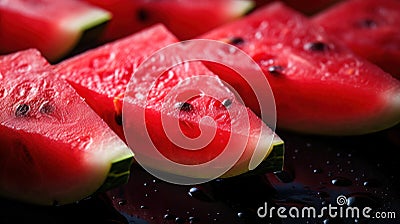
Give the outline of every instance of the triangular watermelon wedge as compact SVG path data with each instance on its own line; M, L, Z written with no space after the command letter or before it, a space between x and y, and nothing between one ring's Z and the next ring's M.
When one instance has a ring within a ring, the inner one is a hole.
M158 50L179 41L162 25L156 25L138 33L86 52L64 61L56 66L57 73L66 79L86 100L92 107L121 137L125 139L121 116L122 103L125 89L130 81L137 84L131 85L137 94L143 94L142 86L149 84L145 74L131 78L143 61ZM185 135L194 138L199 134L199 118L205 116L217 120L217 132L215 140L203 150L194 153L182 150L166 138L163 128L160 124L160 116L168 114L159 106L163 104L165 95L177 84L184 79L199 75L206 75L214 77L217 81L211 82L209 86L221 87L221 83L217 76L211 72L199 62L180 66L162 75L154 90L156 94L151 96L153 100L136 102L137 108L145 109L149 113L145 123L149 125L149 132L155 145L159 146L166 157L172 158L175 162L194 165L204 162L220 153L229 134L239 137L241 130L233 134L229 129L229 118L225 118L227 110L225 110L220 101L207 97L199 96L191 102L180 102L184 105L194 104L190 106L198 109L186 111L186 115L181 117L181 129ZM274 133L254 114L242 104L238 103L225 86L226 95L231 95L232 108L242 108L250 119L251 133L246 149L238 164L225 174L225 176L232 176L241 174L248 171L248 163L253 152L259 149L268 155L275 150L280 153L271 153L275 155L264 162L272 165L268 168L278 170L282 169L283 141ZM132 125L126 131L132 135L138 136L137 142L140 142L141 136L145 139L146 133ZM133 110L127 111L133 117L131 121L139 127L144 125ZM148 147L132 146L138 151L134 154L148 153ZM236 124L243 124L241 116L233 116L232 120L239 120ZM202 172L195 174L184 174L189 175L201 176ZM178 134L180 128L174 128ZM161 63L154 66L165 66ZM173 173L177 170L169 170Z
M133 155L131 151L107 125L84 101L68 83L61 79L57 79L51 68L35 49L20 52L0 57L0 102L1 106L0 121L0 195L32 203L47 205L71 203L85 198L96 192L106 190L126 182L128 178Z
M106 23L111 19L111 14L107 11L84 2L75 0L42 0L38 1L10 0L0 1L0 53L4 54L32 48L38 49L46 59L52 62L56 62L70 53L79 45L88 45L93 43L98 37L104 28Z
M358 56L326 34L321 27L313 24L309 19L281 3L276 2L259 9L246 17L220 27L202 36L202 38L224 41L235 45L252 57L261 67L270 84L275 97L277 109L277 127L290 130L306 133L330 135L355 135L369 133L387 128L400 122L400 82L389 75L373 64ZM237 89L243 95L247 105L255 111L259 111L258 104L249 88L244 84L242 80L214 65L210 65L209 68Z
M325 10L314 16L312 20L323 27L327 33L337 38L356 53L376 64L389 73L400 79L400 12L400 1L396 0L382 0L378 1L372 0L352 0L348 1L344 1Z

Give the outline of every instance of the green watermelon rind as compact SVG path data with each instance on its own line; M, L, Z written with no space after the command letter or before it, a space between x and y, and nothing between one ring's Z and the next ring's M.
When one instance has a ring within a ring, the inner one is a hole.
M65 53L60 53L56 58L48 59L54 63L63 60L64 57L68 57L69 55L73 55L88 49L96 44L97 39L101 36L108 24L112 18L112 14L105 10L99 8L93 10L92 15L88 16L84 16L81 18L74 18L75 21L70 21L68 25L70 30L75 30L77 35L72 39L75 39L68 49L63 52Z
M261 175L266 173L270 173L283 170L284 162L285 146L283 141L279 141L281 142L277 142L271 147L273 147L269 155L264 159L262 163L259 164L256 168L245 173L240 175L241 176L254 175Z
M270 173L283 170L284 160L285 147L284 142L283 140L277 140L272 143L270 152L264 159L256 168L252 170L248 170L248 171L238 175L229 173L229 171L222 176L222 178L228 178L238 176L259 175L267 173Z
M130 175L130 169L133 162L133 154L129 154L112 161L110 169L104 182L103 183L95 193L101 193L122 185L128 182Z

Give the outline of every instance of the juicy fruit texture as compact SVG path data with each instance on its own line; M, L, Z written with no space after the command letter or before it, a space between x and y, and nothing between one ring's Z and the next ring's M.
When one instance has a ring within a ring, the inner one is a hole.
M0 53L9 53L30 48L36 48L49 60L53 62L58 60L70 52L78 45L79 41L90 41L96 38L95 34L101 26L111 18L110 13L100 8L75 0L61 0L57 1L49 0L31 0L27 1L23 0L2 0L0 3Z
M277 127L307 133L333 135L351 135L362 134L377 131L394 125L400 121L400 82L381 70L376 66L357 56L325 34L321 28L312 24L307 18L280 3L274 3L254 12L245 18L228 24L209 32L201 37L211 39L220 40L234 44L252 57L261 67L271 86L276 101L277 113ZM247 105L255 111L258 111L257 103L251 94L251 90L243 84L242 80L214 66L208 67L237 89L244 99Z
M368 0L350 0L336 5L314 16L313 21L323 27L328 33L337 38L359 55L366 58L397 78L400 79L400 23L400 1L394 0L384 0L380 1Z
M104 42L117 39L139 31L145 28L162 22L172 33L180 39L189 39L201 34L219 25L235 19L241 16L247 12L253 7L254 3L248 0L230 0L216 1L212 0L192 1L170 0L107 0L103 1L91 0L85 0L85 1L97 6L101 7L111 12L113 17L103 37Z
M125 116L123 122L128 141L141 142L148 135L156 148L164 157L178 164L191 165L199 165L213 160L225 150L229 150L229 156L232 157L242 150L241 143L246 142L243 154L239 154L237 163L222 177L234 176L248 172L248 162L256 149L267 149L265 160L272 150L282 146L283 141L270 129L249 109L244 107L213 73L208 70L199 62L186 62L166 71L159 76L146 97L147 86L152 85L152 80L146 76L136 75L132 77L133 87L125 94L124 109ZM222 89L226 91L204 94L200 93L182 102L178 102L170 108L163 102L168 102L169 94L179 88L179 94L183 95L190 94L194 91L202 91L210 86L214 89ZM206 137L208 133L214 133L213 138L204 146L195 150L189 150L184 147L198 147L191 145L177 146L179 132L191 139ZM208 178L206 169L199 172L183 173L175 173L196 178ZM154 152L146 150L135 153L148 158L155 158ZM136 117L128 116L140 113L140 111L145 111L146 124ZM180 131L169 125L170 119L177 119ZM156 169L154 160L144 161L142 165ZM210 118L215 122L215 126L211 123L201 123L205 117ZM145 125L148 133L134 131L139 127ZM249 124L249 132L247 137L246 124ZM229 143L236 147L225 148ZM155 64L157 68L164 65ZM224 100L216 99L217 95ZM190 72L187 72L187 67L190 67ZM273 167L277 170L282 167ZM186 89L189 85L191 89ZM195 85L196 90L192 90ZM168 118L164 118L167 113Z
M55 79L55 75L49 66L42 66L45 61L36 50L29 50L0 57L0 68L8 68L7 71L0 69L0 102L2 110L0 114L0 195L28 202L46 205L71 203L85 198L98 191L106 190L126 182L128 177L133 156L131 151L94 112L73 89L63 80ZM32 68L23 63L30 63Z
M125 138L124 131L121 126L122 118L115 120L115 116L121 115L122 101L125 89L132 75L143 61L157 50L178 41L163 25L157 25L141 32L74 57L57 65L57 72L68 80L103 119L119 134L121 138ZM189 150L182 150L167 139L160 124L161 104L164 97L172 87L185 78L200 74L208 74L216 77L200 63L175 67L161 76L157 85L152 91L151 100L144 104L145 100L135 101L138 108L146 109L146 125L155 144L161 147L166 157L173 158L179 163L196 164L201 163L218 154L221 147L218 143L225 143L230 132L226 126L228 118L224 118L224 111L220 103L208 97L198 97L188 102L182 102L181 124L180 128L186 136L193 138L199 134L198 119L206 114L213 118L218 115L220 118L217 123L219 133L211 144L204 150L194 153ZM251 118L252 129L254 134L253 139L258 139L261 133L263 138L275 138L274 146L282 145L282 141L260 120L250 110L246 110ZM260 144L251 140L247 146L247 150L242 160L247 162L252 151L256 150L256 147L268 147L262 139ZM148 134L135 131L135 125L143 125L141 120L134 117L132 123L138 123L129 127L129 131L125 130L125 133L134 133L138 138ZM146 85L146 77L136 77L133 81L137 87L136 91L142 94L141 86ZM231 175L236 175L247 171L247 169L233 169ZM146 153L147 148L135 147L136 153ZM234 102L235 107L244 107L236 102ZM237 119L240 124L240 117L233 117ZM129 114L136 115L131 110ZM191 110L192 106L198 109Z
M124 140L124 135L120 121L121 119L121 114L117 113L114 108L114 98L118 97L122 101L125 89L133 73L142 62L145 59L159 49L177 41L163 26L159 25L130 36L88 51L57 64L55 68L58 74L67 80L86 101L101 118Z

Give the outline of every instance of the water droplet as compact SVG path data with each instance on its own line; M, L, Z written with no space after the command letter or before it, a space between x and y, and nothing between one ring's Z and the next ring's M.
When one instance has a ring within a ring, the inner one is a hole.
M182 224L186 221L184 219L180 217L176 217L175 219L175 223Z
M283 73L284 69L284 67L279 65L272 65L268 67L268 72L272 75L279 75Z
M281 182L286 183L292 182L294 180L294 176L289 172L284 170L280 171L275 171L274 174Z
M191 216L188 218L190 224L192 224L197 222L200 220L198 218Z
M141 204L140 209L148 209L148 207L144 205L142 205Z
M118 201L118 205L126 205L127 204L127 200L123 199L122 199Z
M313 169L313 173L316 174L322 173L322 169L315 168L317 169Z
M168 213L166 214L164 214L163 219L170 220L174 219L174 216Z
M332 179L331 182L333 185L338 186L350 186L352 184L351 180L348 179L343 177L339 177Z
M355 207L362 208L367 207L376 208L380 206L380 202L376 199L371 196L364 194L353 194L353 195L348 197L347 200L347 205L351 207Z
M208 194L204 192L204 190L199 187L193 187L189 190L188 194L192 197L202 201L208 201L206 202L213 201L214 201L212 197Z
M317 194L320 198L328 198L329 196L330 195L326 192L322 191L318 191Z

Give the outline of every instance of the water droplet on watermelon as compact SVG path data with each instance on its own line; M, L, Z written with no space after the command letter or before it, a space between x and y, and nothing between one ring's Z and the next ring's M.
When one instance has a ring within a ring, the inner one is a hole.
M350 186L352 184L351 180L348 179L343 177L339 177L332 179L331 182L333 185L338 186Z
M278 75L282 74L282 73L284 69L282 66L278 65L273 65L268 67L268 72L272 75Z
M29 105L25 104L21 104L19 105L18 105L15 112L15 116L18 117L22 117L27 116L28 113L30 109Z
M307 50L312 51L321 52L329 50L329 46L325 43L320 41L318 41L314 42L307 43L304 45L304 49Z

